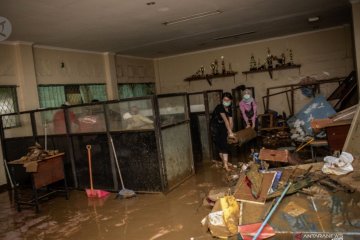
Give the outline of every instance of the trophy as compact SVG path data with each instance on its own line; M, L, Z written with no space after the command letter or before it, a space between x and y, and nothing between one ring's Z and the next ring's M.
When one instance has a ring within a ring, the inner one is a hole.
M253 54L251 55L250 64L250 68L251 72L252 70L256 70L257 69L256 64L256 62Z
M205 69L203 65L200 67L201 76L204 76Z
M219 74L218 67L218 62L216 58L214 62L215 68L215 74Z
M291 65L295 64L293 62L293 53L291 48L289 51L289 63L287 64Z
M228 73L233 73L231 62L230 64L229 62Z
M221 56L221 60L222 70L222 74L226 74L226 70L225 65L224 56Z
M282 53L281 56L281 63L283 66L286 62L286 58L284 53Z
M211 66L212 73L214 76L215 72L215 63L211 63L210 68Z

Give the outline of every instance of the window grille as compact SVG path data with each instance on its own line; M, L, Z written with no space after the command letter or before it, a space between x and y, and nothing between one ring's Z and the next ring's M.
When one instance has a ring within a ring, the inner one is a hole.
M17 99L16 86L0 86L0 114L2 114L13 113L18 112L18 104ZM3 126L4 128L8 128L20 126L20 124L19 117L15 115L11 116L3 116L2 119Z

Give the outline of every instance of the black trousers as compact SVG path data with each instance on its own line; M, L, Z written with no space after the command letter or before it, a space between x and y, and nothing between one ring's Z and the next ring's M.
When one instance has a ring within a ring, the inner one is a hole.
M213 145L215 148L214 150L218 153L224 153L228 154L229 152L229 146L227 142L227 137L228 135L227 130L225 124L213 124L211 125L211 129Z

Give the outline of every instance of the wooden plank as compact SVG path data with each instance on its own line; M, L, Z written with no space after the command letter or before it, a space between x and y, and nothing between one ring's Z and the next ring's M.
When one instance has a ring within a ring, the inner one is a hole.
M329 118L326 118L322 119L315 119L311 120L310 125L313 130L316 130L324 128L330 124L334 123L333 122L333 120Z
M255 138L256 138L256 131L252 128L246 128L234 133L234 137L229 137L227 138L228 144L237 144L240 146L245 143Z
M262 160L266 161L283 162L288 162L289 156L289 152L286 150L279 150L265 149L261 149L259 155L259 159Z
M260 194L258 198L256 200L252 195L250 187L248 187L245 181L245 175L242 175L239 180L235 190L234 197L239 201L254 203L259 204L264 204L266 200L268 193L268 192L272 185L276 172L269 172L267 173L263 173L263 180L262 182Z
M359 103L355 114L350 128L345 142L343 148L343 150L352 154L355 158L359 158L360 156L360 147L359 149L360 144L360 140L359 135L360 137L360 108Z
M263 69L255 70L243 71L242 74L247 74L263 72L276 71L280 70L291 69L299 68L302 66L299 64L295 64L291 65L288 65L280 66L270 69Z
M330 117L335 123L335 121L346 120L353 119L358 107L358 104L343 110Z
M347 137L350 126L350 124L345 124L340 125L334 125L326 127L327 138L330 149L333 151L340 150L338 151L342 150Z

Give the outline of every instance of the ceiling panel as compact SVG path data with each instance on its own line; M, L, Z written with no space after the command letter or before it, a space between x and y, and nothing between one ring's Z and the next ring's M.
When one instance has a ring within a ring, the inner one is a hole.
M155 1L155 5L146 5L150 1L134 0L67 0L57 1L39 0L35 1L23 0L0 0L0 15L9 19L14 27L9 41L29 41L37 44L96 51L109 51L123 54L146 57L159 57L233 44L296 33L351 23L351 4L346 0L304 0L300 1L278 0L165 0ZM166 26L161 23L196 14L220 9L223 13ZM216 38L244 33L250 31L256 33L222 40L212 40ZM321 21L312 25L307 22L307 17L319 16Z

